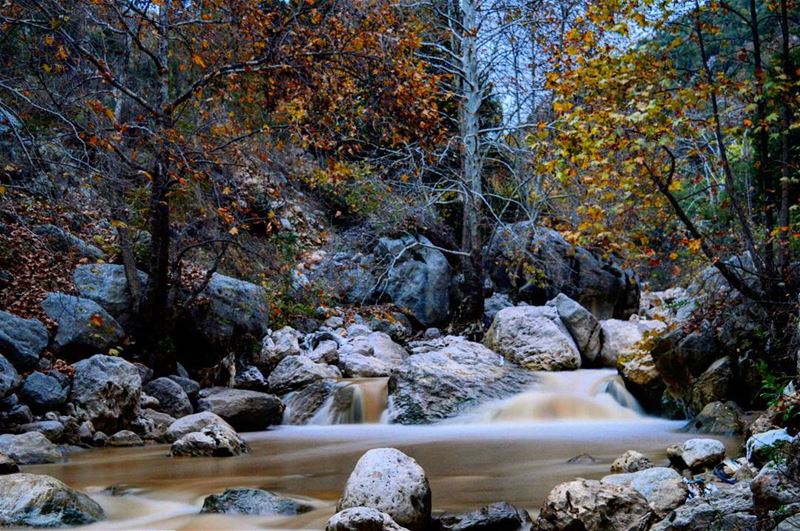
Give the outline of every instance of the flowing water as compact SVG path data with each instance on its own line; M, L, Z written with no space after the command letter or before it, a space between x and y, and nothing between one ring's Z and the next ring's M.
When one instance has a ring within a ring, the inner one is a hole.
M433 426L402 426L377 423L386 401L386 379L343 381L340 386L356 386L354 405L345 413L328 410L314 419L315 425L278 427L269 431L244 435L252 450L248 455L234 458L169 458L167 445L128 449L97 449L74 454L66 464L25 467L30 471L51 474L92 495L105 509L109 520L91 526L97 529L323 529L325 521L335 512L335 503L355 462L367 449L394 446L415 458L425 468L432 486L434 511L464 511L497 501L507 501L536 512L553 486L576 477L599 478L606 474L612 460L629 448L648 454L656 463L666 462L665 447L693 436L679 431L683 423L650 418L640 415L637 405L610 370L584 370L567 373L545 373L536 388L506 400L490 403L463 417ZM198 514L204 497L230 487L259 487L302 499L314 505L314 511L295 517L253 517ZM597 463L567 464L568 459L587 452ZM323 422L342 422L354 419L372 423L319 425ZM736 449L736 440L725 440L730 450Z

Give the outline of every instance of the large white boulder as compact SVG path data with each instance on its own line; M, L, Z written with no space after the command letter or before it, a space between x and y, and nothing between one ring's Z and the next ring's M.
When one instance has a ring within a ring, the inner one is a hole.
M616 319L609 319L600 321L603 338L603 344L600 356L603 365L607 367L616 367L618 359L633 355L641 351L640 346L646 335L652 335L666 330L667 326L664 322L655 320L640 320L635 316L630 320L625 321Z
M615 474L604 477L600 482L605 485L618 485L632 488L644 496L657 516L662 518L686 501L689 493L681 475L672 468L660 467L652 467L638 472Z

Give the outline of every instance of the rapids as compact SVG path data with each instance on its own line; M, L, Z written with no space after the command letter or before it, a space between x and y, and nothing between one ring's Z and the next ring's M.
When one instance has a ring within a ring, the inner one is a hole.
M665 447L694 436L678 430L684 423L645 417L612 370L581 370L572 372L540 374L540 383L520 395L481 406L477 411L433 426L407 426L379 423L386 400L386 378L339 382L341 387L354 386L352 402L347 410L337 411L328 402L307 426L280 426L265 432L243 434L252 449L248 455L230 458L169 458L167 445L113 449L94 449L73 454L68 463L25 467L29 471L50 474L91 495L103 506L109 519L89 527L97 529L324 529L324 523L335 511L335 503L355 462L367 449L393 446L415 458L425 468L432 486L434 511L465 511L496 501L507 501L535 513L553 486L576 477L598 478L608 473L610 462L627 449L637 449L658 463L666 462ZM295 517L254 517L198 514L204 497L230 487L259 487L306 500L316 506L314 511ZM596 458L596 463L568 464L567 460L585 452ZM728 440L729 449L734 450L737 441Z

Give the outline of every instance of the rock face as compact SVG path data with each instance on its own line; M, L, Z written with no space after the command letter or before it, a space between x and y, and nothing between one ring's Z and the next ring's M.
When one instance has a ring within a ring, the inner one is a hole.
M159 401L159 405L158 410L168 414L173 417L178 418L191 414L193 410L191 402L188 396L184 390L178 383L167 377L162 377L151 381L143 387L143 391Z
M218 424L210 424L199 431L190 433L178 439L171 445L170 452L171 456L208 457L227 457L239 455L248 451L248 447L235 431L226 425Z
M724 459L725 455L725 446L720 441L713 439L698 438L689 440L680 445L672 446L666 450L671 463L680 468L688 468L691 470L699 470L713 467Z
M99 521L105 518L103 509L87 495L73 490L57 479L45 475L27 474L20 473L0 476L0 523L5 526L58 527L84 525Z
M571 335L584 360L590 364L594 363L599 357L602 346L602 340L600 323L591 312L561 292L553 299L546 304L555 308L559 316Z
M226 489L222 494L214 494L205 498L201 513L215 513L238 514L268 516L279 515L295 515L310 511L313 507L265 490L249 488Z
M499 231L484 253L484 265L498 291L509 292L514 300L541 306L562 292L589 310L599 319L617 318L625 319L638 311L640 294L638 282L633 274L579 246L570 245L558 231L536 226L529 222L518 222Z
M313 362L310 358L301 355L288 356L281 360L268 377L269 388L273 393L281 394L304 387L309 384L324 379L342 377L338 368Z
M582 530L589 531L637 531L646 527L651 512L647 500L638 492L628 487L616 485L604 485L598 481L579 479L574 481L563 483L555 487L550 493L542 508L536 523L540 531Z
M617 474L604 477L600 482L605 485L618 485L628 487L640 493L645 498L656 515L661 518L685 502L689 493L681 475L671 468L659 467L651 467L637 472Z
M406 424L429 423L451 417L490 400L507 397L524 389L535 381L530 373L507 361L480 344L471 342L461 337L449 336L442 338L412 344L412 354L395 372L389 382L389 400L388 415L390 422Z
M124 324L130 319L133 308L133 302L128 287L124 266L113 264L87 264L78 266L73 273L73 278L76 289L81 297L93 300L120 322ZM144 288L149 280L147 274L141 271L136 271L140 285Z
M652 527L651 531L691 531L756 529L756 517L752 514L753 506L753 498L747 482L741 482L732 486L722 488L705 496L694 497L673 511L665 518Z
M260 431L271 425L280 424L285 406L282 401L274 395L253 391L215 387L201 391L197 406L199 411L209 411L223 418L235 429L239 431Z
M708 367L697 379L692 386L688 405L691 410L696 412L701 410L708 404L715 401L721 401L732 395L731 391L734 384L734 377L730 361L727 357L717 360Z
M429 240L422 236L407 236L399 239L381 238L374 251L374 255L384 263L390 266L386 273L384 284L378 289L384 293L399 307L408 309L423 326L431 326L445 321L449 314L449 291L452 275L450 265L442 252L434 248Z
M21 399L33 409L36 411L45 411L58 408L66 402L69 396L70 387L69 378L62 373L56 371L46 374L36 371L28 376L22 386L19 393Z
M268 329L269 311L266 292L263 288L255 284L215 273L211 279L203 294L209 301L209 305L201 319L200 330L214 342L223 342L232 338L235 334L240 333L248 334L258 338L264 337Z
M192 432L198 432L207 426L214 424L219 424L232 430L234 429L227 422L217 415L209 411L202 411L176 420L168 427L165 433L165 438L168 442L172 442Z
M325 531L409 531L405 528L400 526L387 514L372 508L364 507L356 507L343 510L339 512L329 519L326 525Z
M478 510L459 514L445 513L437 518L438 528L442 531L525 531L531 529L533 524L528 513L523 509L518 508L508 503L500 502L485 506Z
M633 450L629 450L613 461L610 470L613 473L626 473L637 472L654 467L649 458L642 454Z
M384 512L400 525L414 531L420 531L427 529L431 514L431 492L425 472L414 459L393 448L382 448L368 451L359 460L347 481L341 497L337 505L337 511L358 507L368 507Z
M553 307L518 306L504 309L498 312L484 339L484 345L519 365L532 370L571 370L581 367L581 356L572 338Z
M36 367L41 353L48 344L49 338L47 330L42 323L37 320L20 318L8 312L0 311L0 354L4 355L19 371L26 371Z
M13 393L20 384L21 380L18 373L14 367L4 356L0 355L0 398L3 398Z
M56 463L64 461L64 457L59 449L41 433L36 431L33 431L17 435L8 434L0 435L0 453L4 454L10 457L19 464L25 465L34 464Z
M666 326L662 321L636 320L625 321L614 319L609 319L600 322L603 333L603 344L601 352L602 364L607 367L616 367L618 359L624 359L639 352L639 344L644 339L646 334L653 334L664 330Z
M124 336L124 332L121 327L113 317L94 301L60 293L50 293L41 305L48 317L57 322L59 328L53 342L58 349L71 349L95 351L104 351L111 346L120 342Z
M75 405L81 419L91 421L96 429L108 433L113 433L124 428L138 417L141 392L141 380L136 366L120 358L98 354L73 364L75 371L70 399Z

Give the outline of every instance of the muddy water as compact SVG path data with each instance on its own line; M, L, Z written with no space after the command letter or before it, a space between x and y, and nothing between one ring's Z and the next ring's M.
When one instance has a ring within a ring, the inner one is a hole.
M611 461L628 448L648 454L656 463L666 463L666 446L692 437L678 431L682 423L647 418L624 406L617 408L626 398L608 401L621 391L601 381L611 375L598 371L578 371L570 376L555 376L541 384L534 392L485 406L478 415L468 415L450 423L431 426L402 426L382 424L290 426L244 436L252 449L248 455L234 458L168 458L166 445L129 449L99 449L77 453L66 464L26 467L31 471L51 474L88 493L104 506L109 520L92 526L97 529L323 529L325 521L335 512L335 502L358 457L371 448L394 446L417 459L431 479L434 511L456 511L472 509L493 501L509 501L535 513L554 484L577 477L598 478L606 474ZM315 511L295 517L268 518L198 514L204 497L228 487L259 487L303 499L315 505ZM585 452L597 459L595 464L567 464L567 460ZM590 414L594 406L605 412L604 417ZM730 450L735 450L736 441L726 440ZM116 485L115 494L106 488Z

